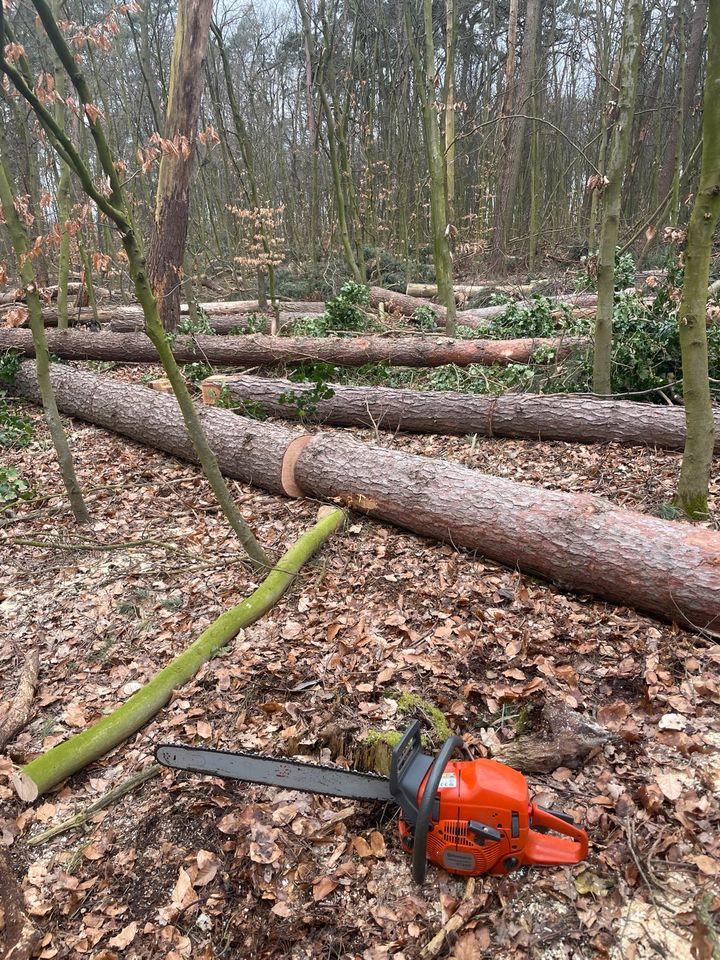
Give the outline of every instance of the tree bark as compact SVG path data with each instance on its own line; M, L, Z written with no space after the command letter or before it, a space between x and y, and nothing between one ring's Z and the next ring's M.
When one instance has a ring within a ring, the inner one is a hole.
M470 284L460 283L454 283L454 289L456 296L472 297L489 295L495 293L504 293L519 296L528 296L543 289L554 282L549 279L541 279L529 284L512 284L487 282ZM428 298L435 298L438 294L437 284L425 283L407 283L406 288L406 295L413 297Z
M506 266L506 248L518 186L523 155L526 121L524 115L507 122L511 124L501 165L496 200L492 238L491 261L494 271L504 271ZM525 114L526 105L530 103L535 69L537 46L541 15L541 0L527 0L516 105L518 114Z
M538 348L555 350L555 359L565 358L574 350L588 346L588 341L582 338L495 340L435 340L416 337L389 339L362 336L353 338L271 337L259 333L240 337L195 336L175 338L171 349L176 362L184 363L202 360L223 365L271 365L275 363L308 360L319 360L350 367L361 366L370 362L385 362L393 366L430 367L445 365L530 363ZM158 345L143 333L97 333L73 329L68 331L47 330L48 349L56 356L71 360L107 360L158 363ZM35 346L28 330L0 328L0 350L15 350L27 356L35 356Z
M596 393L606 395L611 393L611 367L615 273L615 254L619 232L622 187L629 154L635 106L642 19L642 0L626 0L620 58L618 68L618 93L617 116L612 133L611 148L607 171L607 183L604 187L600 243L598 254L598 302L595 329L595 343L593 373L593 388Z
M479 552L506 565L557 582L570 589L596 595L619 604L630 605L685 626L720 634L720 533L684 522L663 520L620 508L596 496L561 493L488 475L452 463L370 446L334 433L297 437L291 431L235 416L229 411L211 410L202 415L203 423L212 416L211 442L221 463L233 462L233 473L267 489L294 488L302 495L338 502L419 534ZM170 396L59 366L51 376L61 410L108 428L136 440L157 445L169 452L173 443L167 425L172 421L180 456L191 459L192 446L182 432L180 413ZM37 400L34 364L25 363L17 378L19 395ZM256 443L277 464L270 480L264 465L254 457ZM284 467L285 480L279 483L277 463ZM227 449L231 444L238 453L235 459ZM151 438L147 421L155 424Z
M266 415L286 419L303 419L318 423L437 434L490 436L580 442L611 442L682 450L685 442L685 415L683 409L625 401L600 400L594 397L510 394L494 397L456 392L438 392L327 384L334 396L315 402L312 411L303 415L293 401L281 402L279 397L313 391L314 384L231 374L210 377L203 382L203 397L207 403L213 403L223 387L234 401L258 403ZM720 411L715 410L715 423L719 428L714 451L720 456Z
M170 75L170 85L165 124L164 139L182 144L177 150L163 151L160 164L154 217L148 256L149 276L164 328L173 331L178 326L181 283L188 223L192 163L203 82L202 64L206 54L213 0L179 0Z
M169 700L174 690L191 679L200 667L231 641L240 630L255 622L269 610L292 584L302 565L309 560L343 522L345 515L341 509L326 510L313 528L305 534L286 552L257 589L246 599L221 615L188 647L118 708L85 730L52 748L22 768L12 779L20 798L30 803L66 778L112 750L154 717Z
M714 233L720 214L720 0L710 0L709 11L708 52L703 115L703 153L698 188L688 228L684 256L684 274L683 291L678 315L683 377L683 392L687 422L687 437L676 497L677 504L693 519L707 516L707 502L716 424L714 420L709 380L706 312L709 270Z

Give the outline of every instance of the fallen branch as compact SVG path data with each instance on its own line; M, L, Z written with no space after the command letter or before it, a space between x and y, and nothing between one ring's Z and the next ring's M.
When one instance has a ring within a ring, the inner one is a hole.
M565 707L546 704L542 712L542 729L535 733L520 736L491 750L493 758L504 762L526 773L548 773L560 767L576 768L583 762L590 752L608 742L612 736L607 729L581 714Z
M28 841L28 846L37 846L61 834L84 826L93 816L133 790L137 786L158 775L164 768L159 764L154 764L131 776L118 785L107 792L99 799L83 810L59 824L53 826L37 835L31 837Z
M324 543L343 522L346 514L341 510L325 508L319 521L287 551L258 588L247 599L221 615L186 649L119 707L86 730L57 745L35 759L13 775L13 784L21 799L30 802L113 749L147 723L169 700L174 689L189 681L202 665L233 639L239 631L256 621L270 609L291 585L300 568Z
M0 751L27 725L32 713L32 706L38 681L39 671L39 654L38 650L33 650L26 657L17 686L17 691L13 699L9 704L0 706Z
M529 363L540 348L553 350L556 360L565 357L575 349L587 347L588 341L583 338L492 340L460 340L412 337L392 339L364 336L346 338L278 337L256 334L239 337L221 337L209 335L175 338L171 345L177 362L203 361L231 366L251 366L310 360L327 362L350 367L361 366L369 362L385 362L394 366L424 367L446 365ZM48 330L47 335L49 351L56 356L71 360L105 360L158 363L159 357L150 339L144 333L97 333L75 329L71 330ZM30 330L2 328L0 332L0 351L12 350L29 357L34 356L34 346Z
M28 960L33 954L41 935L29 918L25 910L23 895L14 872L9 862L7 851L0 850L0 903L4 917L4 930L0 931L4 945L1 955L4 960Z

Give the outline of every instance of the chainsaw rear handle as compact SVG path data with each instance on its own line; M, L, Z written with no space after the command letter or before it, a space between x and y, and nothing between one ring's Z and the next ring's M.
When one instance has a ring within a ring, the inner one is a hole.
M561 816L550 810L536 804L531 804L529 812L532 826L545 830L551 830L563 836L553 836L535 829L529 829L527 842L523 851L522 863L528 865L571 865L580 862L586 858L588 853L588 838L586 832L569 817Z
M429 769L415 823L412 853L412 872L414 880L419 884L423 884L426 876L427 860L427 837L432 817L434 803L437 791L446 766L455 750L464 746L464 739L454 734L446 740Z

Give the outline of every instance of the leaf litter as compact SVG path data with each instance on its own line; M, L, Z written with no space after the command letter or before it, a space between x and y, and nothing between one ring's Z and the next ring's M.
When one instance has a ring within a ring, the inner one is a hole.
M155 743L172 741L275 754L302 753L319 762L352 763L356 746L370 729L399 729L398 691L418 693L439 707L480 755L528 731L545 703L559 703L588 715L612 734L581 766L528 777L535 800L570 811L586 825L592 842L588 861L573 868L538 868L504 877L479 877L462 928L443 942L438 957L565 960L671 957L710 960L717 947L720 793L719 644L629 610L568 593L483 559L359 517L329 543L275 608L205 667L142 732L29 808L23 808L10 786L11 769L84 727L124 700L223 611L256 585L198 469L85 424L67 421L80 479L88 494L93 524L79 533L70 522L51 445L39 411L27 408L37 433L33 444L6 457L42 496L1 520L0 619L6 642L0 648L0 703L10 698L25 652L40 646L43 666L33 719L0 759L0 841L12 858L32 918L44 934L37 956L94 958L335 957L375 960L417 958L462 903L467 882L431 867L422 890L411 883L408 857L400 849L393 809L164 771L92 818L87 827L31 848L27 840L75 813L151 762ZM352 430L360 438L553 488L601 494L622 505L656 513L671 498L680 456L644 448L468 438L388 435ZM234 496L264 545L276 555L314 522L315 504L278 498L233 481ZM109 544L144 541L138 548L91 552L18 545L14 538ZM106 374L137 382L148 367L121 367ZM716 525L719 488L715 480L712 501Z

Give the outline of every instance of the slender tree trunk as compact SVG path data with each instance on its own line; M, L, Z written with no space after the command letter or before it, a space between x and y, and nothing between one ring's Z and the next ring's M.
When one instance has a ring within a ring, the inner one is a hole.
M612 323L614 306L615 254L619 231L622 186L629 154L636 95L642 13L642 0L626 0L618 74L618 96L617 115L612 135L607 175L608 182L603 191L602 223L598 259L598 303L595 328L595 347L593 377L593 389L597 394L611 394Z
M519 181L525 140L526 122L523 116L510 121L510 134L506 153L501 159L501 174L496 198L491 256L492 270L502 272L506 266L505 255ZM517 113L524 114L530 102L533 88L537 46L540 24L542 0L527 0L522 47L520 72L515 107Z
M163 325L169 330L175 330L179 321L179 308L185 245L187 233L193 152L202 91L202 64L206 53L213 0L179 0L170 76L170 85L164 134L166 140L178 139L178 149L164 152L161 158L154 216L148 259L150 281L157 301Z
M709 0L708 54L703 113L703 149L699 184L688 228L684 257L684 281L679 316L683 379L683 391L686 415L686 442L676 497L676 501L689 517L699 518L707 514L708 489L712 465L715 426L709 382L706 314L709 268L713 237L720 213L720 0Z
M457 20L456 0L445 0L446 16L446 53L445 76L445 126L444 133L447 175L447 192L448 218L449 222L454 224L456 219L455 201L456 197L455 176L456 147L455 142L455 64Z
M446 310L445 330L448 336L454 336L456 328L456 311L453 284L453 272L450 245L451 226L448 221L446 165L436 105L434 79L435 75L435 57L432 15L432 0L423 0L424 56L422 60L415 41L413 18L410 6L411 0L406 0L405 9L406 28L415 67L416 86L421 104L427 161L430 180L430 209L434 259L439 298Z
M17 259L19 273L25 288L25 299L30 319L32 336L36 358L37 378L45 416L58 460L63 481L75 519L78 524L89 522L90 518L75 472L71 452L59 415L49 373L49 355L41 305L32 257L27 256L29 244L22 224L14 207L14 193L11 186L7 161L5 137L0 131L0 201Z

